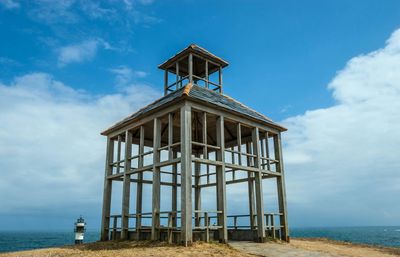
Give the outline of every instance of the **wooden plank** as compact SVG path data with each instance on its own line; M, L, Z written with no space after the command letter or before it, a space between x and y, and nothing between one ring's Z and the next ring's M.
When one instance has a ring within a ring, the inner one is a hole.
M129 221L128 217L129 213L130 193L130 175L126 173L130 170L131 166L131 162L130 158L132 154L132 134L130 131L126 131L125 136L125 149L124 176L122 194L122 207L121 230L121 239L127 239L128 237L128 233Z
M116 173L120 173L120 169L121 157L121 135L118 135L118 137L117 142L118 140L117 147L117 164Z
M281 239L289 242L290 239L289 234L287 214L286 192L285 185L284 171L282 153L281 135L279 134L274 137L274 145L275 159L277 159L280 161L276 165L276 171L282 175L277 178L278 203L279 207L279 212L284 214L280 216L280 225L284 227L281 230Z
M136 202L136 228L137 238L139 241L142 221L142 217L138 214L142 213L142 209L143 203L142 205L143 197L143 172L139 172L138 175L137 187ZM138 163L138 167L139 169L143 167L144 165L144 155L143 157L144 149L144 126L140 126L139 132L140 134L138 153L139 155Z
M254 192L254 180L253 173L249 171L248 174L248 196L249 202L250 226L252 230L255 229L255 208L254 197L255 199ZM250 154L251 152L252 154L251 143L249 142L247 143L246 144L246 152ZM253 166L252 161L252 157L248 156L247 155L246 161L247 159L247 166L249 167Z
M264 242L265 238L265 230L264 215L263 200L262 177L262 172L255 172L255 188L256 202L257 224L257 233L259 242ZM253 145L253 150L256 157L254 160L255 167L261 171L260 152L259 135L259 131L258 127L254 127L252 131Z
M210 61L206 60L205 61L205 77L206 87L208 90L209 86L209 78L208 63Z
M168 115L168 159L171 160L173 159L173 150L171 146L173 145L173 115L174 114L170 113Z
M181 109L181 237L182 243L186 246L192 244L192 170L191 151L192 153L191 144L192 133L191 124L192 123L191 116L191 107L189 104L185 104Z
M105 241L109 239L110 214L111 202L112 184L112 180L108 180L108 176L112 174L112 168L110 164L113 162L114 150L114 144L113 140L109 137L107 137L106 155L105 168L104 184L103 197L102 218L101 227L101 241Z
M221 162L222 165L216 166L216 173L217 173L216 177L217 189L216 188L217 196L217 203L218 211L223 212L218 214L218 225L222 227L219 230L219 241L222 243L228 243L227 223L227 219L226 196L225 170L225 147L224 124L224 116L219 116L217 120L216 128L217 136L217 144L221 149L216 153L216 157L217 161Z
M156 150L160 147L161 139L161 122L159 118L154 118L153 135L153 174L152 197L152 221L151 240L158 240L160 235L158 229L160 225L160 186L161 188L160 181L161 183L160 167L156 165L160 162L160 155L158 150Z
M193 84L193 54L189 54L188 61L189 78L189 83Z
M195 203L195 226L200 226L200 213L196 212L196 211L201 210L201 187L199 186L200 184L200 162L199 164L198 162L194 164L195 174L195 191L194 189L195 197L194 196ZM196 154L197 157L199 157L199 154Z
M168 69L166 69L164 75L164 95L167 95L168 93Z
M222 95L223 91L222 88L223 84L222 77L222 68L220 65L219 70L219 91Z
M241 132L241 124L239 123L237 123L237 136L238 152L239 152L238 155L238 164L241 165L242 165L242 150L241 145L242 147Z
M172 166L172 174L173 172L172 181L172 210L175 214L177 211L177 187L178 187L177 183L178 181L177 168L178 163L174 163ZM177 226L177 219L175 215L172 221L173 228ZM177 151L174 150L173 153L173 158L176 158L177 156Z

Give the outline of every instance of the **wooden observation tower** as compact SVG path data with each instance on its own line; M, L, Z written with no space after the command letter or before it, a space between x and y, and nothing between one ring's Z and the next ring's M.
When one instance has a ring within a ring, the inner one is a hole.
M101 233L101 240L120 239L132 239L141 240L148 239L182 243L186 246L196 240L217 240L224 243L230 240L251 240L263 242L269 237L289 241L284 172L282 157L281 133L287 130L265 116L223 94L222 69L227 66L227 62L196 45L191 45L159 66L165 73L164 96L114 125L102 133L107 139L107 145ZM230 184L245 183L248 195L244 200L240 213L227 213ZM263 179L276 180L277 207L275 212L267 212L264 204ZM117 183L122 184L122 206L120 200L115 208L112 186ZM201 203L215 203L213 208L204 208ZM112 214L110 209L120 209L120 213Z

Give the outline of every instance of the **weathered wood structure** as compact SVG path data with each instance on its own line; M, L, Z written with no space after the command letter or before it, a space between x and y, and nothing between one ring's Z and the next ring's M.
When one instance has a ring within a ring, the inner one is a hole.
M101 235L101 240L120 239L149 239L190 244L195 240L218 240L223 243L229 240L253 240L262 242L268 237L289 241L281 135L286 129L265 116L223 94L222 69L228 65L226 61L195 45L191 45L159 66L165 73L164 96L101 133L107 137L107 141ZM227 185L246 182L248 190L247 214L228 214ZM276 179L278 211L271 213L265 212L263 196L263 179ZM112 183L122 183L122 204L121 213L111 215ZM207 210L202 208L202 191L214 186L216 200L215 209ZM151 212L143 212L143 201L151 201ZM151 186L151 193L144 195L144 186ZM132 195L136 200L136 207L132 209L130 205ZM164 187L169 188L169 193L161 193ZM162 210L161 205L168 206Z

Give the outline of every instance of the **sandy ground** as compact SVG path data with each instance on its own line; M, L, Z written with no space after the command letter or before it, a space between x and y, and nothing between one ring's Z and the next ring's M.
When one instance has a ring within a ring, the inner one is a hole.
M116 257L139 256L213 256L246 257L255 256L238 251L227 245L215 243L203 243L201 242L195 243L190 247L186 247L166 244L161 242L157 243L146 241L137 242L135 241L126 241L124 242L109 242L93 243L76 246L69 246L54 248L50 248L1 254L0 255L2 257L8 256L17 257L67 257L71 256L84 257Z
M390 256L400 256L400 248L383 247L379 247L357 244L336 241L320 238L314 239L302 239L292 240L290 244L294 247L307 250L325 252L341 256L362 257L379 256L383 257Z
M93 243L76 246L69 246L34 250L0 254L1 257L11 256L14 257L53 257L82 256L89 257L100 256L104 257L131 256L211 256L246 257L255 256L278 257L339 257L343 256L358 257L387 257L400 256L400 248L374 247L335 241L324 239L293 239L290 244L284 243L270 242L262 244L251 242L232 242L228 245L213 243L208 243L198 242L189 247L170 245L160 242L151 242L147 241L103 242Z

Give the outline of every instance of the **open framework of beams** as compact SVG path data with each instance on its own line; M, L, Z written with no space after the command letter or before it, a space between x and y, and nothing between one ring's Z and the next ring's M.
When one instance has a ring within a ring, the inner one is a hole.
M116 232L123 239L131 238L129 233L134 233L136 238L140 239L144 233L150 233L152 240L162 240L164 232L168 241L178 241L188 245L194 240L193 236L199 232L204 234L204 240L209 240L211 231L217 231L217 239L222 242L228 242L228 229L248 229L255 232L254 240L263 241L267 235L285 240L289 238L287 226L287 215L280 132L265 125L226 112L222 110L205 107L193 102L185 101L184 103L169 107L162 111L155 113L129 125L108 137L102 220L102 240L116 238ZM226 206L230 204L226 201L226 185L244 183L248 184L249 213L244 215L227 215ZM277 213L264 212L262 179L276 179L279 208ZM112 181L123 181L122 209L121 214L110 214ZM201 210L201 188L216 187L217 206L215 211ZM160 186L171 186L171 210L160 210ZM142 213L144 184L152 186L152 212ZM129 213L130 183L136 183L136 213ZM177 197L179 187L181 194L181 209L178 210ZM239 221L244 218L248 219L250 225L242 226ZM151 219L151 226L142 225L144 219ZM129 219L135 219L135 227L129 227ZM167 226L159 224L161 219L168 219ZM233 225L228 225L227 219L233 219ZM195 209L191 209L193 200ZM195 190L193 197L191 188ZM167 175L168 181L164 180Z

